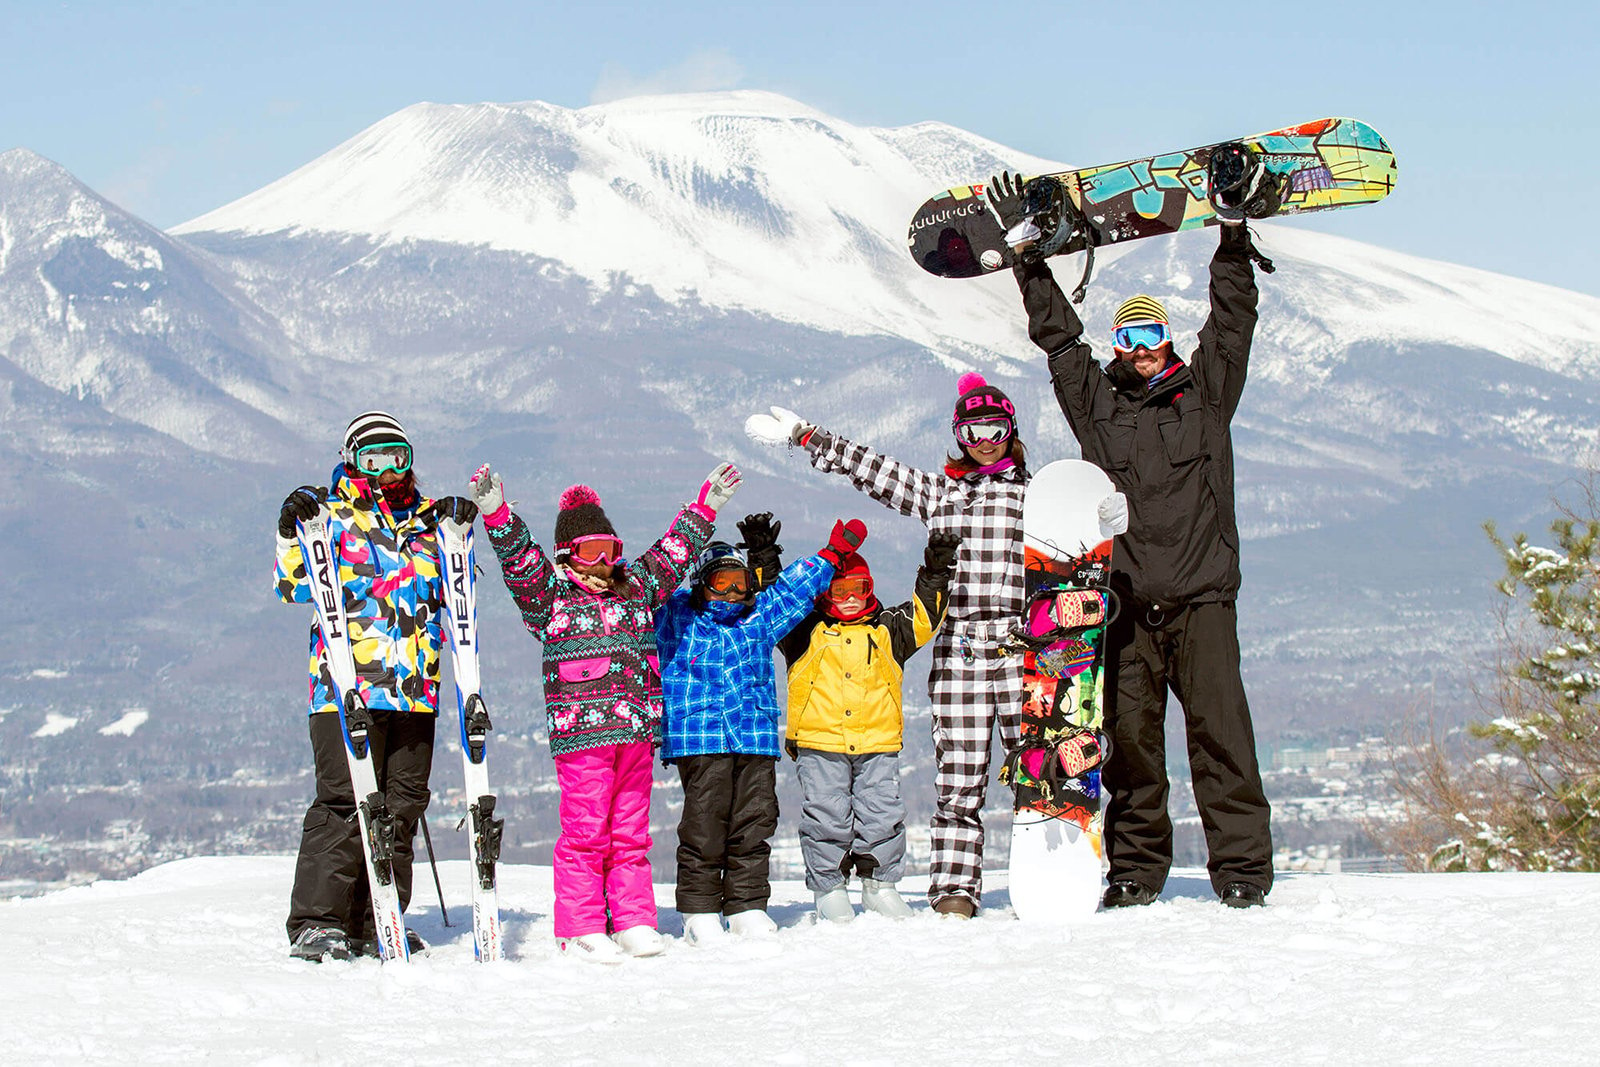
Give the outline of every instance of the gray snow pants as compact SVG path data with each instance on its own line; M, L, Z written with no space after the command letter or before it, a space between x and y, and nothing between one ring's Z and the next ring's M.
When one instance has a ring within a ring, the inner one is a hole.
M798 833L809 889L820 893L841 885L851 872L891 884L903 875L906 846L905 806L900 789L897 751L852 755L800 748L796 766L804 798Z

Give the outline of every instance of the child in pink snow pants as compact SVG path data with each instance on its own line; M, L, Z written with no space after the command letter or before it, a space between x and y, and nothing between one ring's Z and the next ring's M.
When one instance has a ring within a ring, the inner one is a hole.
M653 616L680 583L692 561L710 540L717 509L730 498L741 477L730 463L718 467L658 541L630 563L622 557L622 543L592 488L575 485L562 493L555 525L553 563L533 540L526 524L507 506L501 479L485 464L470 481L508 587L530 633L543 643L543 678L550 742L560 789L560 834L554 850L554 932L563 953L589 961L615 963L627 956L649 956L662 952L648 853L653 750L660 740L661 688Z

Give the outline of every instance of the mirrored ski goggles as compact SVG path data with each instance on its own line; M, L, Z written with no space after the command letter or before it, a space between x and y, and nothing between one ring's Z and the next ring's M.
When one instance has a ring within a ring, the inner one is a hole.
M870 576L861 576L857 575L832 579L828 588L828 598L836 602L852 597L865 599L871 596L873 589L873 582Z
M355 467L361 473L367 475L380 475L390 469L403 473L410 469L412 462L412 450L408 445L396 443L385 443L366 446L357 450L355 457Z
M723 568L712 572L704 577L705 584L709 589L720 594L746 595L751 589L751 577L749 571L742 568Z
M1139 346L1152 350L1171 341L1169 324L1162 322L1142 322L1126 324L1115 329L1113 338L1115 351L1130 352Z
M567 547L571 557L578 562L590 565L614 565L622 559L622 540L610 535L598 534L582 536L576 539Z
M1010 438L1013 432L1012 423L1004 418L999 420L975 421L957 423L954 429L957 439L966 445L976 445L982 443L998 444Z

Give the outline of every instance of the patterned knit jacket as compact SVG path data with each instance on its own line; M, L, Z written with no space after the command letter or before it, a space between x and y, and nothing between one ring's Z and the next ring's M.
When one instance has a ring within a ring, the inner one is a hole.
M440 671L442 587L433 501L422 497L410 511L393 512L381 495L373 495L365 479L351 479L342 463L334 469L328 502L332 530L338 538L339 580L343 590L360 695L371 709L432 714L437 713ZM299 541L278 537L275 562L275 589L281 601L297 604L311 604L311 590ZM309 693L311 714L339 711L320 628L313 620L310 635Z
M657 618L657 639L664 665L665 703L661 759L665 762L696 755L733 753L777 757L781 754L773 666L774 646L812 610L815 600L832 578L834 566L820 556L809 556L793 563L749 605L709 600L697 611L687 590L676 593Z
M958 533L962 538L950 590L947 618L950 627L960 631L964 624L1007 623L1020 617L1025 605L1022 538L1022 506L1029 475L1016 466L994 474L968 473L958 476L922 471L820 429L813 432L805 446L812 466L823 472L843 474L858 489L888 507L919 520L932 532Z
M543 643L543 683L552 755L556 756L607 745L646 741L659 743L662 691L656 648L654 615L683 579L693 559L710 542L713 523L687 509L678 514L666 533L628 566L621 594L609 588L597 593L571 580L564 568L556 568L532 539L526 523L513 513L509 523L487 528L506 582L530 633Z

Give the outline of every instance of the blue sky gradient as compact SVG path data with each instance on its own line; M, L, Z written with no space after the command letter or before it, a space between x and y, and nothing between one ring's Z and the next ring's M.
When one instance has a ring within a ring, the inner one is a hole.
M156 225L172 226L254 190L411 103L543 100L571 108L638 92L747 88L777 91L860 125L945 121L1031 153L1081 164L1102 163L1215 141L1326 115L1362 117L1387 136L1401 164L1397 192L1383 205L1295 222L1415 254L1492 269L1600 296L1600 179L1600 140L1594 122L1600 17L1590 3L1394 3L1379 20L1358 4L1208 3L889 4L436 2L219 4L31 3L3 0L0 17L7 59L0 67L0 149L24 146L55 160L102 193Z

